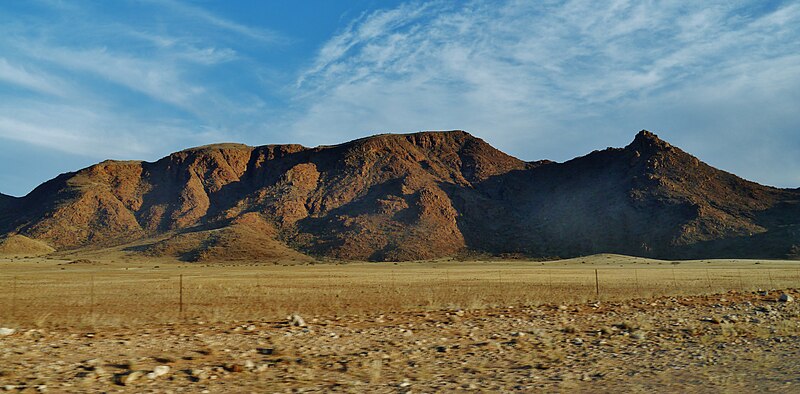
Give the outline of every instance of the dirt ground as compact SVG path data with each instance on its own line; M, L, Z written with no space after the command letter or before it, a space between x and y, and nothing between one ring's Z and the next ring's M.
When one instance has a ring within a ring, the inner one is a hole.
M549 304L536 306L328 316L304 316L299 319L261 320L214 323L196 321L125 328L71 329L40 329L21 327L13 334L0 337L0 387L10 392L125 392L148 393L190 392L213 393L310 392L378 392L393 393L478 391L501 392L743 392L800 392L800 309L796 302L778 302L781 293L800 298L797 289L764 293L733 291L717 295L632 300L621 302L593 302L569 305Z

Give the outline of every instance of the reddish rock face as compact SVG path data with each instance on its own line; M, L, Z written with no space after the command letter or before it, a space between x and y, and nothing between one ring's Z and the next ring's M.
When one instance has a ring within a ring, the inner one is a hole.
M334 146L307 148L297 145L248 146L236 144L211 145L178 152L153 163L108 161L50 180L20 200L0 195L0 233L17 233L46 242L59 249L120 245L139 240L136 250L151 254L173 255L189 260L238 259L269 259L279 255L300 258L300 252L346 259L371 260L415 260L469 253L520 253L532 256L569 256L589 253L610 252L659 257L787 257L800 245L796 224L800 222L799 191L765 187L713 168L644 130L626 148L601 150L561 164L547 161L527 163L507 155L463 131L373 136Z

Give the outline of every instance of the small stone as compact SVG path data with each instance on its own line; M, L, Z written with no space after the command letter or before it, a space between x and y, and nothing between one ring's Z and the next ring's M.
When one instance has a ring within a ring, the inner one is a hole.
M17 389L17 386L15 385L6 385L2 388L6 391L13 391Z
M575 338L571 341L572 343L573 344L579 346L583 345L584 341L580 338Z
M7 336L12 335L17 331L14 329L10 328L6 328L2 327L4 328L0 328L0 336Z
M255 368L255 363L251 360L246 360L244 363L244 368L250 370L256 369Z
M147 374L147 378L151 380L153 380L157 378L165 375L169 373L170 369L170 367L165 365L160 365L155 367L153 371Z
M632 333L631 333L630 337L636 340L644 340L645 338L645 334L644 332L639 330L640 331L635 331Z
M116 375L116 383L125 386L130 385L141 378L144 374L140 371L135 371L125 374L120 374Z
M290 315L288 319L291 325L294 326L301 327L305 327L306 325L305 321L304 320L299 314L295 313L291 315Z
M154 357L154 360L160 363L167 364L175 363L177 361L175 357L168 355L162 355L160 356Z
M191 378L195 381L200 381L204 380L208 378L208 374L205 370L201 369L191 369L190 374Z
M784 293L779 297L779 301L782 302L793 302L794 300L794 299L791 295Z
M739 320L738 316L734 315L726 315L722 317L724 318L723 319L728 321L734 323L738 322Z

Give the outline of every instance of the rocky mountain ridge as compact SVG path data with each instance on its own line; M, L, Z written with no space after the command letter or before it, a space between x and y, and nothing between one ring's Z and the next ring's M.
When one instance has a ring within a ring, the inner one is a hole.
M172 256L189 261L262 260L286 255L299 262L309 255L355 260L414 260L471 254L515 254L534 257L563 257L603 252L666 258L720 257L794 257L800 248L800 191L762 186L713 168L643 129L625 148L610 148L562 163L520 161L463 131L376 135L333 146L270 145L255 147L238 144L219 144L187 149L153 162L106 161L73 173L62 174L19 199L0 195L0 234L20 234L62 250L129 245L128 252Z

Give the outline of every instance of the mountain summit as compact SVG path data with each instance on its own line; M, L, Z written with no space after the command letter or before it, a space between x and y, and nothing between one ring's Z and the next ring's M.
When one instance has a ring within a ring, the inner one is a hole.
M500 152L482 140L462 131L378 135L331 146L270 145L255 147L238 144L216 144L179 151L155 162L108 161L49 180L21 199L0 195L0 234L19 235L43 242L59 250L123 246L130 253L173 256L187 261L216 260L262 260L283 256L299 262L311 255L360 260L415 260L471 253L511 253L539 257L569 256L605 252L667 258L712 257L794 257L800 247L800 191L765 187L713 168L643 129L626 148L611 148L561 163L547 161L527 163Z

